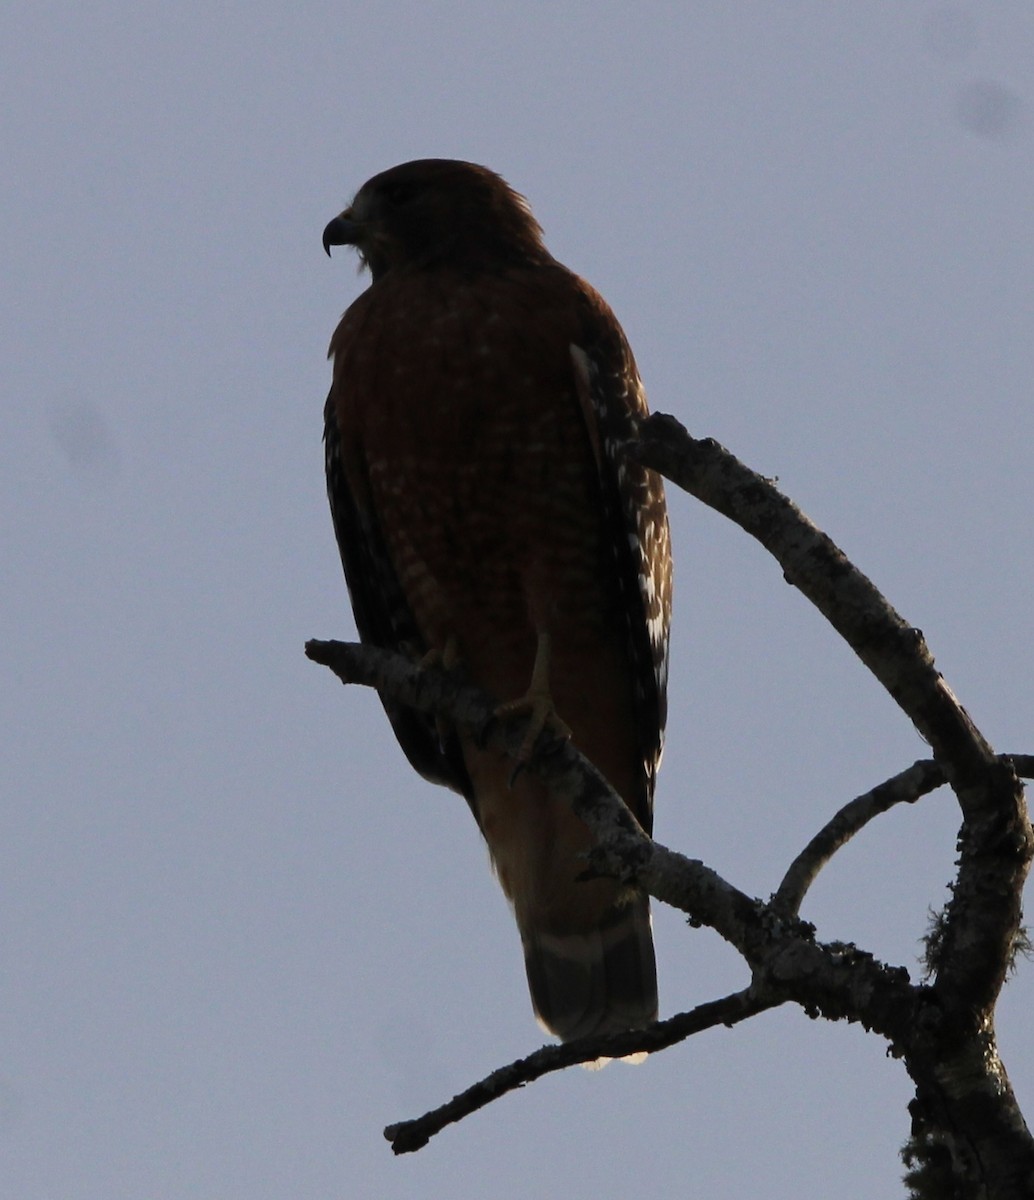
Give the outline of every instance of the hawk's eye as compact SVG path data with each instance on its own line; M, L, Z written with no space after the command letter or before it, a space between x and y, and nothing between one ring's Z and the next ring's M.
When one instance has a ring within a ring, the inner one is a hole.
M385 185L382 190L383 197L393 206L403 206L416 196L418 189L415 182L397 181Z

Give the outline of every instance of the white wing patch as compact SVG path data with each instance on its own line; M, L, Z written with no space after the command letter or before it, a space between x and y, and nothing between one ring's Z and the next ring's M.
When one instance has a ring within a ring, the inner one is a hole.
M629 646L644 744L645 768L652 781L660 761L666 712L672 582L670 535L661 478L627 457L624 446L635 433L636 421L648 414L644 391L629 352L611 353L595 357L578 344L571 344L570 351L577 389L600 474L605 508L604 518L611 526L619 584L626 598L625 607L629 620Z

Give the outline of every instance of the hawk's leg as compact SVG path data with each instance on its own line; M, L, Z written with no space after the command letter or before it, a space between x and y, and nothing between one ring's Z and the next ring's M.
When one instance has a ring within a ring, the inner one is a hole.
M556 712L549 685L550 655L551 640L549 632L539 632L530 684L524 696L499 705L496 710L496 717L528 716L529 723L516 757L514 777L530 758L533 747L539 735L547 725L558 737L570 738L571 731Z
M418 664L419 669L424 670L434 668L439 668L446 672L451 672L459 662L459 655L456 637L450 634L441 649L434 647L427 651L420 660ZM439 740L443 745L448 735L453 731L451 723L439 715L435 717L435 725Z

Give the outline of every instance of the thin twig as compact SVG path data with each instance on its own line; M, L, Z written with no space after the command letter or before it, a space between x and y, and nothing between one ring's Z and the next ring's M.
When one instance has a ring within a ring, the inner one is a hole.
M719 1025L731 1026L779 1003L748 988L653 1024L644 1029L546 1046L526 1057L499 1068L443 1105L417 1118L389 1125L383 1133L397 1155L419 1150L438 1132L508 1093L549 1074L577 1064L592 1063L601 1059L620 1058L664 1049L695 1034Z
M946 782L944 772L932 759L918 761L897 775L847 803L812 839L791 864L772 900L772 906L789 915L796 915L810 886L831 857L872 819L900 803L913 803Z
M849 802L816 834L791 864L772 899L772 906L787 914L797 915L806 893L821 870L837 851L877 816L902 803L914 803L947 782L944 771L934 760L924 759ZM1034 755L1000 755L1000 760L1011 765L1020 778L1034 778Z

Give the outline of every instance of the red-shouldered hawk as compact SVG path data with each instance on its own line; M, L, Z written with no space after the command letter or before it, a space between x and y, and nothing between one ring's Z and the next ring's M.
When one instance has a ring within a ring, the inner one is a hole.
M352 245L372 274L372 283L346 311L331 341L333 380L325 412L326 469L332 515L361 640L427 660L455 663L506 707L563 729L609 781L648 832L665 720L671 580L670 541L661 480L622 454L622 443L647 408L632 352L614 315L599 294L550 255L526 201L489 169L462 161L422 160L391 168L369 180L323 233L324 246ZM647 897L607 879L579 881L590 836L586 827L527 771L513 779L513 762L438 721L386 699L385 708L402 748L418 773L464 794L487 842L498 878L516 913L534 1008L543 1025L563 1039L640 1027L657 1017L656 973Z

